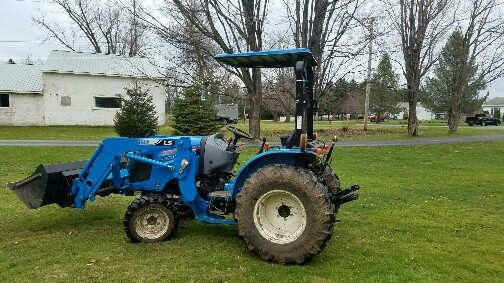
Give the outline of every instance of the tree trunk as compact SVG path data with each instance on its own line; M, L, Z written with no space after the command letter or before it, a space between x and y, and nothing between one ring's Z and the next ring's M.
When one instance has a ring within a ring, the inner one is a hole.
M289 113L285 115L287 116L286 117L285 122L289 123L290 121L291 123L290 118L291 118Z
M273 117L273 122L279 122L279 115L276 113L272 113Z
M409 95L414 97L410 97L409 102L408 124L408 134L412 136L418 136L418 123L416 107L417 105L417 99L416 95L410 95L412 94ZM411 93L414 90L410 90Z
M456 134L458 129L458 122L460 119L460 111L455 110L451 110L449 111L448 120L448 124L449 128L448 133L451 134Z
M262 86L261 73L259 68L255 68L251 70L252 72L251 85L247 87L249 102L250 111L249 112L249 133L256 138L260 138L260 118L262 98Z

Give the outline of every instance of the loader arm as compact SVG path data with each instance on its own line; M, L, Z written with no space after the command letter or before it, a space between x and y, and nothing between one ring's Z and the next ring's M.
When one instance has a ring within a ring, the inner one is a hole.
M106 183L123 194L132 189L155 191L162 191L166 183L174 179L181 181L188 178L194 183L194 178L197 167L196 158L191 139L187 137L154 137L150 138L111 138L104 140L87 163L73 183L72 192L76 208L84 208L87 200L93 201L98 191ZM152 166L150 178L134 182L129 178L128 169L121 169L121 159L124 157L135 162L145 163ZM195 197L194 190L187 190L184 195L185 200L192 201ZM154 153L154 156L145 156L146 152ZM160 158L168 156L173 158ZM168 153L163 156L163 152Z

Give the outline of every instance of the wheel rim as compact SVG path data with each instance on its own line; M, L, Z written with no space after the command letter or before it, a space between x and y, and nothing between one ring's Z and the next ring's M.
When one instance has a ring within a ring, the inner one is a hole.
M306 211L301 201L292 193L282 190L272 190L260 197L256 203L254 209L254 222L256 227L261 235L268 240L274 243L281 244L286 244L294 241L302 235L306 227Z
M137 233L140 237L148 239L156 239L161 237L167 232L170 222L168 214L164 208L157 206L150 206L138 211L138 216L134 222L134 226Z

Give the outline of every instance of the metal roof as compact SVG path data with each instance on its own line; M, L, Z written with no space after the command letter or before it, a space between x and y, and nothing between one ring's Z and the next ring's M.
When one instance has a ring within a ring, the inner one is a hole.
M496 97L494 98L489 100L484 103L483 106L504 106L504 97Z
M54 73L64 73L81 74L128 77L165 79L163 75L149 59L144 57L126 57L118 55L108 55L97 53L88 53L68 51L63 51L54 50L50 54L42 70L43 72Z
M42 93L43 83L42 78L41 65L12 64L4 63L0 63L0 92L19 93Z
M303 48L298 48L296 49L276 50L272 50L252 52L235 53L227 54L219 54L215 56L215 59L223 63L234 67L253 68L271 68L290 67L294 67L296 62L303 59L309 62L311 66L316 66L317 64L309 49Z

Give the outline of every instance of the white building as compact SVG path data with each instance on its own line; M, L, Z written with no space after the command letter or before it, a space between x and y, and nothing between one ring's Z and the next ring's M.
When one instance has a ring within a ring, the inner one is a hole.
M433 113L424 107L421 103L417 103L416 111L418 121L419 120L431 120L435 119L435 113ZM392 115L390 116L397 116L397 119L404 119L405 116L408 116L409 109L409 105L408 102L400 102L398 106L400 110L400 113Z
M126 87L131 87L133 82L137 82L152 95L160 125L165 123L165 101L164 78L161 74L147 58L136 57L128 58L122 56L62 51L53 51L45 63L40 65L0 64L0 124L5 125L113 125L113 118L120 105L118 95L124 95Z
M504 97L497 97L492 99L485 102L482 106L483 111L492 114L494 117L496 112L500 113L500 117L495 117L500 119L504 113Z
M36 65L32 65L10 64L4 63L0 65L0 124L5 125L43 125L43 115L44 117L43 106L42 79L42 74L40 66Z

